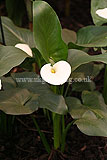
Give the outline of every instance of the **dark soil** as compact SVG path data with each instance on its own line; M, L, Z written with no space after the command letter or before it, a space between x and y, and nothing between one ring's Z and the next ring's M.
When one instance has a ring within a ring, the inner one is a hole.
M50 155L47 154L42 143L39 135L34 125L30 116L16 116L15 121L15 123L13 129L13 135L9 138L8 135L1 135L0 138L0 160L107 160L107 138L99 137L93 137L87 136L83 134L78 130L76 126L72 126L67 135L65 151L66 152L62 153L59 151L52 150ZM84 26L93 24L92 19L90 13L90 0L71 0L70 5L70 11L69 15L66 15L65 2L65 0L56 0L58 1L52 0L47 0L57 13L60 19L63 28L67 28L72 29L76 31L80 28ZM51 124L43 115L42 111L39 111L35 113L36 118L39 124L41 129L46 136L52 148L53 144L53 136ZM0 15L7 15L5 8L5 4L3 0L2 1L2 3L0 7ZM101 74L99 79L96 79L97 83L97 88L99 88L101 83L98 82L102 79L103 79L103 75ZM69 122L72 119L68 119Z
M62 153L59 151L52 150L51 154L49 156L46 152L42 143L39 135L34 125L30 116L16 116L12 137L2 136L1 135L0 142L0 160L106 160L107 158L107 138L99 137L93 137L87 136L83 134L78 130L76 126L72 126L67 135L65 151L66 152ZM38 111L40 112L34 114L38 116L35 116L42 131L46 136L51 147L53 146L53 139L52 128L50 128L51 124L43 115L41 111ZM67 121L71 121L70 117Z

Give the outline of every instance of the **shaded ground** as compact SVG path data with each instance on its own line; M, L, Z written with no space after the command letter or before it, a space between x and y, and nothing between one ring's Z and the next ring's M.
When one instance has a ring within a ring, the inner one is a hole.
M70 0L70 5L69 10L70 8L69 15L66 15L66 3L64 3L68 0L60 0L56 1L52 0L53 1L47 0L46 0L55 10L58 16L59 17L63 28L67 28L72 29L76 31L80 28L84 26L90 25L94 24L93 23L90 12L90 8L91 4L90 5L90 0L85 0L87 1L81 0Z
M59 151L54 151L54 149L50 155L49 156L46 152L38 134L30 117L31 116L17 116L15 122L14 135L10 138L4 136L0 138L0 160L106 160L107 158L107 138L97 137L93 137L87 136L83 134L78 130L76 126L72 126L68 133L66 146L65 153L63 154ZM53 142L53 138L52 129L48 126L52 125L42 116L40 110L37 117L36 117L40 126L40 127L45 134L51 146L52 146ZM68 120L71 121L71 119Z
M65 152L64 154L60 153L60 151L56 151L52 150L52 152L49 156L46 152L38 134L30 117L31 116L17 116L15 122L15 126L13 130L13 135L10 139L6 136L0 136L0 160L107 160L107 138L97 137L90 137L83 134L78 130L76 126L72 126L72 127L68 134L67 138L67 142ZM68 16L65 15L65 0L52 1L48 0L51 5L56 11L58 15L60 18L62 26L76 31L80 28L87 25L93 24L92 19L90 13L90 0L71 0L70 15ZM52 147L53 141L52 136L53 138L52 129L49 123L44 117L41 111L38 111L40 112L34 114L37 115L38 124L39 122L40 126L40 127L46 135L47 139ZM95 80L97 83L97 88L99 88L101 83L101 79L103 79L103 74L101 73L99 77ZM1 9L0 13L1 15L5 15L4 2L3 4L0 8Z

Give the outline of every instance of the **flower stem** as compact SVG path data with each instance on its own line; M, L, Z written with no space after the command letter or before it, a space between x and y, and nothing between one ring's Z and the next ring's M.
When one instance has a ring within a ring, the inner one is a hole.
M67 85L67 87L65 91L64 97L66 97L68 92L68 90L70 86L69 82Z
M63 114L62 116L62 134L64 132L65 128L65 119Z
M54 136L54 149L58 149L60 147L61 135L61 130L60 125L61 115L54 113L52 114L54 114L53 118L53 122Z
M73 121L68 124L64 130L62 134L62 137L61 142L62 140L61 147L61 151L64 152L65 148L66 137L67 133L71 126L75 121L74 119Z

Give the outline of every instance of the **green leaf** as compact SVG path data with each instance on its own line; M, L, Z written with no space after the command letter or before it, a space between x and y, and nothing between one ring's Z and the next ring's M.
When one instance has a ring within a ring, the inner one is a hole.
M72 50L69 50L68 58L68 62L70 63L72 67L72 71L73 71L78 67L83 64L84 64L95 61L99 62L103 62L103 63L107 64L107 54L103 54L91 56L84 52L79 50L74 49L70 49Z
M75 49L84 50L87 49L83 47L75 44L73 42L69 42L68 47L68 49Z
M58 18L55 12L48 3L47 3L43 1L34 1L33 4L33 18L34 16L33 22L34 36L37 48L40 52L47 63L49 63L49 59L52 58L55 62L63 59L64 60L68 59L67 58L68 50L67 46L63 41L61 37L61 26Z
M92 63L87 63L89 64L84 64L80 66L73 72L72 72L71 76L73 79L76 78L81 78L81 80L85 80L83 79L86 78L90 76L91 76L92 73L94 69L94 64Z
M72 97L68 97L66 98L66 102L68 106L69 110L69 112L74 119L76 119L75 123L80 130L84 133L88 135L95 136L103 136L107 137L107 106L104 102L104 100L101 94L97 92L93 92L85 91L82 93L82 97L83 105L81 102L78 98Z
M94 113L90 111L91 112L89 112L85 115L84 116L82 119L76 121L75 124L77 124L78 127L84 134L92 136L100 136L107 137L107 118L105 119L99 119L95 118L95 117ZM88 113L88 118L87 116Z
M87 111L87 108L82 105L80 100L78 98L74 97L66 97L66 100L65 98L68 108L69 112L71 115L73 119L77 119L81 118L85 111Z
M107 23L107 19L102 18L96 14L96 12L98 9L102 9L107 8L107 1L105 0L91 0L91 13L93 20L94 24L98 25L102 25L103 23Z
M75 43L77 39L76 34L77 33L73 31L68 29L62 29L62 37L63 41L67 44L70 42L71 42Z
M16 73L16 74L14 73L13 72L12 77L16 82L17 80L18 87L22 89L29 89L27 90L34 94L39 95L38 98L38 104L39 108L45 108L51 111L59 114L63 114L67 112L67 107L65 103L65 101L63 97L64 96L54 94L46 83L41 80L39 76L32 72L26 72L22 73Z
M101 118L106 117L107 119L107 105L106 105L102 96L99 92L94 92L84 91L82 94L82 100L84 105L89 107L91 110L92 111L99 117Z
M31 57L27 58L21 63L20 67L24 69L26 71L33 71L33 64L35 63L35 59L33 58L29 58Z
M44 108L48 109L53 112L60 114L65 114L67 111L67 107L64 100L63 96L54 94L50 89L48 84L42 82L39 76L32 72L25 72L23 73L14 73L13 72L12 77L2 77L1 80L2 78L3 91L0 91L0 110L1 110L8 114L19 115L26 114L30 114L35 111L39 108Z
M25 8L26 10L24 0L14 0L16 1L13 0L9 1L11 0L6 0L6 8L8 13L8 17L12 19L15 24L20 26L22 23L22 19L24 15L26 13L25 10L26 12Z
M28 54L27 54L23 51L17 48L10 46L0 46L0 76L2 76L9 72L13 67L17 66L22 63L25 59L25 58L29 57Z
M76 44L80 46L87 47L103 47L107 46L107 26L86 26L88 27L81 28L77 33L77 40Z
M90 82L76 82L75 84L75 81L72 85L72 91L81 92L85 90L91 91L95 90L96 86L95 88L95 83L94 82L90 80Z
M16 82L11 78L13 77L2 77L0 78L2 82L3 90L8 90L13 89L17 86Z
M38 97L38 95L33 95L26 89L22 89L14 88L16 89L13 89L9 90L11 89L4 91L0 91L0 110L1 110L7 114L17 115L24 114L30 114L38 109L38 102L36 100Z
M35 48L32 49L33 52L35 61L38 65L39 69L45 64L46 64L46 63L39 51Z
M72 72L71 76L73 84L72 82L72 91L83 92L81 91L87 90L91 91L95 90L96 86L95 88L95 83L91 80L93 79L99 74L102 68L104 68L104 64L100 64L88 63L89 64L85 64L80 66L75 70L73 71L75 72Z
M92 79L94 79L100 72L104 67L104 64L100 63L98 64L94 64L94 66L93 71L91 75Z
M26 29L20 28L14 25L12 21L8 18L7 17L3 17L1 18L2 20L3 29L4 33L4 36L6 44L6 45L13 46L14 46L18 43L23 43L28 44L31 48L35 47L35 43L33 38L33 34L30 30ZM1 32L0 33L0 41L2 44L2 39Z

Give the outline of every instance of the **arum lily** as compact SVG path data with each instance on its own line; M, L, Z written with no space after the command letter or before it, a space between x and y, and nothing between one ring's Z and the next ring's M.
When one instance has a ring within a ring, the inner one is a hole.
M65 61L60 61L56 63L52 66L51 63L47 64L44 65L41 69L40 73L43 80L50 84L55 85L61 85L65 83L69 77L71 73L71 67L69 63Z
M33 57L32 51L28 45L27 44L23 44L19 43L20 44L16 44L15 47L20 49L27 53L29 56Z
M97 15L103 18L107 19L107 8L103 8L105 9L98 9L96 12Z

